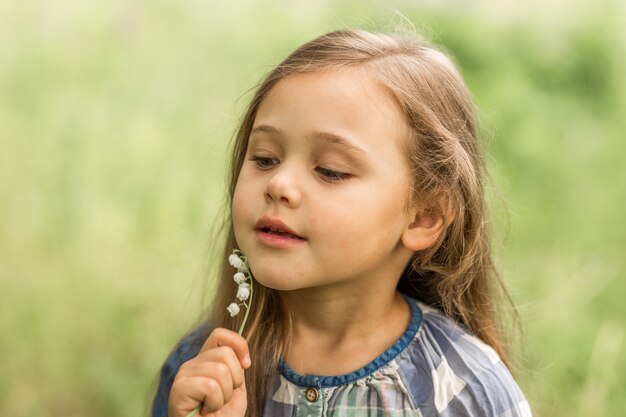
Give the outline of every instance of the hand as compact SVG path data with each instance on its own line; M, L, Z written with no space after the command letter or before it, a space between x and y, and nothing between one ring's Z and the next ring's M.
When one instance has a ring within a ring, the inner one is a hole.
M168 403L168 417L187 417L190 412L203 403L200 413L202 417L217 417L221 416L244 417L247 406L247 401L244 374L244 370L251 366L248 346L246 340L235 332L221 328L216 328L209 336L198 355L181 366L174 380L170 393Z

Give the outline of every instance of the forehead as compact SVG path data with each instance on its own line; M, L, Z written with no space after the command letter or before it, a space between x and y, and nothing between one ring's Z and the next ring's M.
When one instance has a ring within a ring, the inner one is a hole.
M301 138L324 139L320 132L346 139L349 144L357 146L371 156L402 152L402 145L409 135L410 129L397 101L384 85L371 74L362 69L342 69L316 73L292 74L278 82L270 91L260 106L254 122L253 131L260 126L271 126L283 133L285 137L295 141ZM329 141L318 141L326 146Z

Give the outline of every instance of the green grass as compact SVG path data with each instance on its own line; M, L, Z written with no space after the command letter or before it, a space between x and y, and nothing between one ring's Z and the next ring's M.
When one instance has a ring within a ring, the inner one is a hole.
M395 2L395 7L374 1L313 2L244 1L218 7L206 2L83 2L67 0L51 4L33 0L0 5L0 346L0 411L9 417L141 415L148 401L152 384L165 355L203 308L201 295L206 267L213 258L209 250L212 224L223 200L227 143L248 96L244 95L270 67L303 42L329 30L348 25L383 27L408 20L455 55L478 105L494 180L508 201L509 219L496 204L496 222L502 231L501 263L524 322L526 368L519 378L538 416L617 416L626 406L625 303L626 230L622 224L626 187L626 118L622 112L626 105L626 8L622 2L607 0L574 7L564 0L502 7L486 1L433 6L437 2Z

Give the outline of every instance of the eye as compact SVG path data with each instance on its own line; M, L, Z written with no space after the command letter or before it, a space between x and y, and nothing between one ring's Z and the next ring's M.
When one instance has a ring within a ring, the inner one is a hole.
M316 169L319 174L323 177L323 179L329 182L336 182L350 178L351 174L339 172L327 168L321 167L317 167Z
M258 156L257 155L253 155L250 157L250 161L256 162L255 163L259 169L268 169L275 165L276 165L280 162L275 158Z

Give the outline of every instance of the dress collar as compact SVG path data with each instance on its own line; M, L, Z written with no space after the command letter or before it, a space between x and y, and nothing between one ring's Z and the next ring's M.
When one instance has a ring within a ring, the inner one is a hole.
M279 363L279 372L289 381L301 387L314 387L318 388L339 386L347 384L355 381L373 373L387 364L397 357L409 344L418 332L422 319L422 312L416 301L403 294L411 309L412 317L408 327L401 337L388 349L368 364L361 368L350 373L336 376L306 375L301 375L290 368L281 356Z

